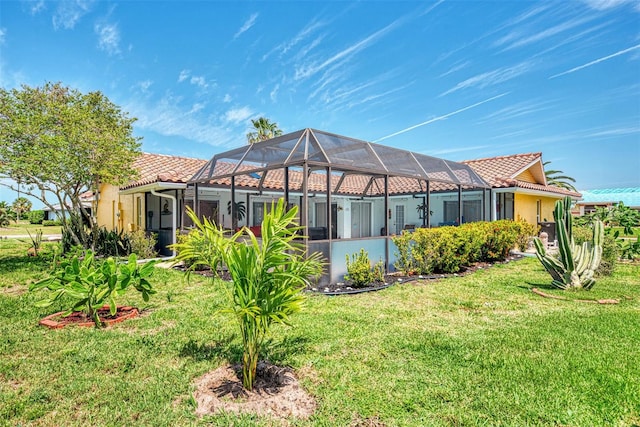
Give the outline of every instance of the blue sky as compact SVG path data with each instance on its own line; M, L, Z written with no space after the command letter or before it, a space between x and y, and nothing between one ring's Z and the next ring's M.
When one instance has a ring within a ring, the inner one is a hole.
M59 81L83 92L99 90L137 119L134 134L143 137L143 151L204 158L245 143L251 117L267 116L286 132L309 127L454 160L461 160L539 151L552 167L576 178L578 189L640 186L640 2L612 0L525 2L443 1L436 2L334 1L237 2L191 1L5 1L0 2L0 84L5 88ZM12 201L17 195L0 188L0 200Z

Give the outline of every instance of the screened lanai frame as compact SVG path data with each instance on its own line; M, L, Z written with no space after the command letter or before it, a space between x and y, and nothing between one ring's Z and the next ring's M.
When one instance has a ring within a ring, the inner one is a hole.
M424 199L423 207L428 213L430 204L430 194L434 187L456 191L460 202L463 189L490 189L489 185L468 165L396 148L368 142L308 128L271 139L217 154L191 178L188 185L195 188L194 204L197 210L198 187L204 186L231 188L231 218L235 218L235 191L241 189L261 192L266 191L283 192L285 200L289 201L290 193L300 194L300 225L308 227L309 196L326 194L327 220L327 231L332 229L331 198L335 195L363 198L384 197L384 213L388 211L390 195L420 195ZM388 240L390 227L385 213L384 229ZM423 226L430 227L430 215L423 215ZM459 218L462 218L462 203L459 204ZM388 265L388 244L384 254ZM327 236L330 243L332 238L330 230ZM330 244L327 256L331 260ZM233 227L238 226L234 220Z

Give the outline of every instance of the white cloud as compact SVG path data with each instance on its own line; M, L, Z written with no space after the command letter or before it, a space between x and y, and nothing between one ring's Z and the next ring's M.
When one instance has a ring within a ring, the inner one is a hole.
M590 8L600 11L608 10L611 9L616 8L622 5L629 4L633 4L637 5L638 4L636 0L583 0L583 2L587 4Z
M481 89L494 85L505 82L526 73L531 69L532 65L530 62L523 62L511 67L504 67L491 71L476 75L461 82L452 88L442 93L440 96L444 96L462 89L466 89L472 87L477 87Z
M297 67L294 78L297 80L308 78L336 62L342 60L348 59L353 55L373 44L390 32L405 22L409 18L406 16L401 18L400 18L390 24L367 37L337 53L319 64L315 63L307 64Z
M205 89L208 85L206 82L205 78L202 76L192 76L190 80L190 83L201 87Z
M253 113L250 108L245 106L240 108L234 109L229 110L225 113L224 118L227 122L231 122L236 124L245 121L251 117Z
M73 29L78 21L86 14L89 12L93 2L92 0L63 0L58 2L58 6L53 16L53 25L56 30L61 29Z
M131 115L138 118L136 125L142 129L149 130L165 136L178 136L190 140L215 146L219 146L237 143L237 136L232 134L224 127L210 123L209 119L201 119L193 110L197 105L192 106L189 111L182 110L178 105L178 99L170 96L166 96L158 102L150 104L143 104L137 99L124 106L126 111L130 111Z
M153 83L151 80L146 80L144 81L138 82L137 85L143 92L146 92Z
M232 99L231 95L227 93L224 97L223 100L224 103L228 103L232 101Z
M205 105L204 103L195 103L189 112L189 114L195 113L203 109L204 109Z
M573 19L543 30L536 29L532 34L522 37L520 31L508 35L496 43L498 45L503 44L509 41L515 40L504 49L507 50L528 45L545 39L554 36L591 21L596 17L594 16L585 18L577 19Z
M40 0L38 1L33 1L29 2L29 11L31 15L35 15L46 9L46 5L44 0Z
M120 49L119 45L120 43L120 33L117 24L103 24L99 23L95 25L94 30L98 37L98 45L100 49L106 51L109 55L120 54Z
M4 44L5 40L6 32L6 28L0 28L0 44Z
M270 97L273 102L277 102L277 96L280 86L281 85L277 84L276 85L270 93Z
M190 74L190 70L186 70L186 69L181 71L178 78L178 82L182 82L188 78Z
M640 44L639 44L632 47L622 50L610 55L603 57L582 65L561 73L556 74L548 78L550 79L569 74L591 66L610 59L624 54L637 49L640 48Z
M508 92L501 94L484 100L474 104L470 105L449 113L440 116L434 117L428 120L423 122L406 128L386 136L380 138L372 142L379 142L386 139L396 136L400 134L405 133L419 127L432 123L443 120L486 103L495 100L504 96L508 94Z
M236 33L233 38L236 39L241 35L252 27L255 23L257 19L258 15L258 13L253 13L248 19Z

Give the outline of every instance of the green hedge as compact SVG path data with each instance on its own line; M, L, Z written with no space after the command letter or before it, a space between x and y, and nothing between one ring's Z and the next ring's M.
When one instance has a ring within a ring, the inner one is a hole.
M59 220L43 220L42 223L43 226L61 226L62 224L63 223Z
M395 265L396 269L406 274L457 273L465 267L478 262L493 262L505 260L511 250L518 246L524 250L529 239L537 233L537 227L522 221L502 220L492 222L477 222L464 224L460 226L447 226L435 228L421 228L412 233L406 232L392 238L397 249L395 253L398 260Z
M30 224L42 224L45 214L43 210L33 210L28 213L28 217Z

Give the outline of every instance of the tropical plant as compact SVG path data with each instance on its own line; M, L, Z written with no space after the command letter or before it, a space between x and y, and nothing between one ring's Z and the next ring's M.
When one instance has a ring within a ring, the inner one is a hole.
M11 218L9 208L5 206L0 205L0 228L4 228L9 227Z
M178 252L177 260L187 261L194 268L198 265L207 264L214 273L223 263L227 267L232 280L227 307L221 311L235 315L241 333L243 346L242 367L242 379L244 388L251 390L254 384L258 359L265 339L273 323L290 325L290 316L301 309L304 299L302 289L309 284L309 278L322 272L321 253L316 253L307 256L303 243L297 240L303 228L296 224L297 206L288 210L284 200L280 199L263 220L261 231L261 241L246 227L227 238L224 231L205 218L202 223L189 207L187 212L195 227L183 242L170 246Z
M38 256L38 252L42 244L42 238L43 234L42 230L38 229L37 231L36 229L35 235L32 235L29 230L26 230L30 239L30 242L31 246L28 251L28 253L33 253L33 256Z
M254 120L252 118L251 122L254 129L252 132L247 133L247 140L249 144L267 140L278 136L282 135L282 131L275 122L272 122L268 119L264 117L260 117Z
M561 289L567 290L584 289L589 290L595 285L594 275L600 263L603 249L604 229L603 223L599 220L594 220L592 240L583 242L582 246L575 244L573 236L573 222L571 212L572 199L567 197L556 202L553 215L555 219L558 244L558 258L546 253L544 246L539 238L535 238L536 255L542 264L552 277L552 285Z
M28 213L31 209L33 203L24 197L19 197L14 200L12 205L13 211L16 212L17 220L23 219L25 213Z
M141 229L135 231L127 234L127 238L130 243L131 252L143 259L147 259L155 257L157 254L156 250L157 238L157 233L148 233Z
M33 224L42 224L43 221L45 216L45 212L42 210L34 210L30 212L28 218L30 223Z
M137 262L137 258L135 254L130 255L127 263L119 263L111 257L101 261L96 260L91 250L83 254L75 254L71 259L63 259L58 267L51 276L32 284L29 291L45 289L51 291L46 298L36 303L37 307L47 307L59 300L68 306L62 316L66 316L76 311L83 311L95 324L96 328L101 327L102 323L98 314L99 309L108 303L111 315L115 315L117 311L116 298L123 293L131 286L140 292L144 301L148 301L151 295L156 293L148 279L152 275L154 267L154 261L150 261L141 266Z
M396 261L394 264L395 269L406 275L412 275L415 271L415 261L412 254L413 240L413 234L407 230L402 230L401 235L396 235L391 238L397 249L398 250L393 252L396 257Z
M569 176L565 175L563 171L557 170L545 170L545 174L547 185L550 185L572 191L577 192L577 190L573 184L576 182L575 179ZM545 167L552 162L548 161L542 163Z
M246 209L244 201L235 202L235 207L232 211L232 202L228 200L227 207L227 211L230 216L233 213L235 217L231 219L236 226L237 222L243 220L246 214Z

